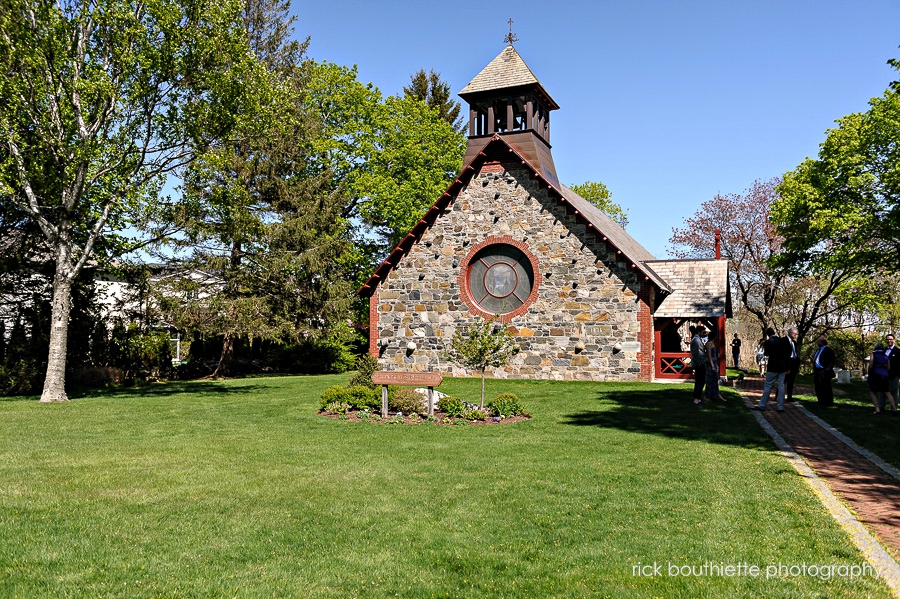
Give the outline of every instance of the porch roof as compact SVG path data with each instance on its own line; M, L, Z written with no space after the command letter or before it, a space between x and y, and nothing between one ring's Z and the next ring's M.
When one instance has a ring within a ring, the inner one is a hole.
M645 264L651 268L666 281L673 292L666 296L654 312L654 317L691 318L732 316L728 270L728 260L660 260L646 261Z

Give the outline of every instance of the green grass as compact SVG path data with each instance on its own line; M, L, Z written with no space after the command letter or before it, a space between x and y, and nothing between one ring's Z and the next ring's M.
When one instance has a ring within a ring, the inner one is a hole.
M479 427L401 426L344 422L315 415L319 393L345 376L275 378L171 384L85 396L57 406L27 401L0 401L0 597L616 597L890 597L889 589L875 578L751 577L634 577L637 564L677 564L863 564L862 557L728 388L728 405L692 406L690 385L612 384L561 382L488 381L489 398L504 390L516 393L534 418L522 423ZM441 389L465 399L478 397L478 379L447 379Z
M833 407L819 406L814 395L795 395L805 407L852 439L858 444L868 449L896 467L900 468L900 416L886 413L879 416L873 416L874 407L869 396L868 387L865 381L854 380L849 384L833 385L835 402ZM799 376L796 385L804 385L813 388L812 376Z

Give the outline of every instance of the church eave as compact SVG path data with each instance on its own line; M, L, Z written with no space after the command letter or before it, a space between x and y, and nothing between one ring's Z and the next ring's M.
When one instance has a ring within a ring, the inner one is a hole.
M644 275L644 281L652 283L663 293L670 293L671 289L656 273L640 260L630 258L616 243L570 202L566 198L562 191L539 172L530 162L525 159L499 135L495 134L489 143L465 166L460 174L404 239L396 247L375 272L357 292L358 296L369 297L381 281L385 280L390 272L405 256L449 204L452 198L458 194L480 168L487 156L485 151L492 143L502 142L544 187L555 196L558 202L567 207L586 228L594 233L596 237L613 249L619 261L622 257L627 268Z

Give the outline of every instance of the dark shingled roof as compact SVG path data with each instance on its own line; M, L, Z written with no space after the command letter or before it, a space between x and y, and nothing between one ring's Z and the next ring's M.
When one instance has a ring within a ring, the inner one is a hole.
M728 260L687 260L649 261L647 265L657 272L672 287L672 293L664 299L654 313L654 317L708 317L731 316L731 309L728 274Z

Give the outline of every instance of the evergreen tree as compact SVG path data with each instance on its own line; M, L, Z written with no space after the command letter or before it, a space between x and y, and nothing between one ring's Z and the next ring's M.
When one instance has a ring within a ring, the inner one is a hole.
M437 111L440 117L453 127L457 132L463 133L465 124L460 116L461 106L460 102L452 99L449 84L441 80L440 74L432 69L427 74L423 68L410 76L411 81L410 85L403 88L405 96L423 101L431 108Z

